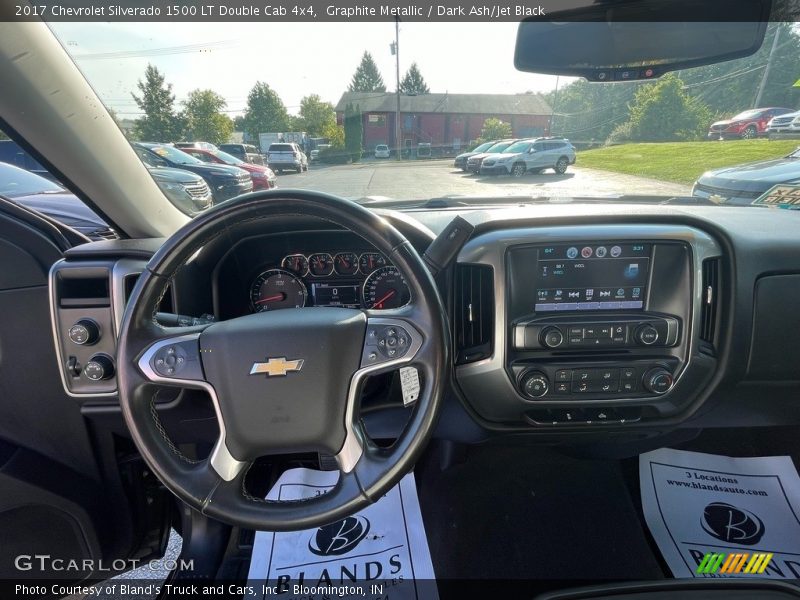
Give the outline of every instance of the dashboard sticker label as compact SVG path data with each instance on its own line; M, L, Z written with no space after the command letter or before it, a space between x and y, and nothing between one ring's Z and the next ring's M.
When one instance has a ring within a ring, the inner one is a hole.
M774 208L794 210L800 210L800 185L779 184L774 186L765 193L752 202L752 205L761 206L765 206Z
M404 406L408 406L413 403L418 399L420 390L420 384L418 372L415 367L404 367L399 370Z
M736 458L668 449L660 449L640 456L640 481L643 510L648 527L675 577L754 577L790 580L800 578L800 478L789 456L751 458Z

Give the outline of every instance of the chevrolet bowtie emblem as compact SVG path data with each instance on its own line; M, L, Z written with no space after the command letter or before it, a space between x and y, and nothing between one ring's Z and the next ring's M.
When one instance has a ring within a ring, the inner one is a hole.
M283 356L278 358L270 358L265 362L255 362L251 367L250 375L259 374L264 374L268 376L284 376L291 371L300 371L304 363L304 359L288 360Z

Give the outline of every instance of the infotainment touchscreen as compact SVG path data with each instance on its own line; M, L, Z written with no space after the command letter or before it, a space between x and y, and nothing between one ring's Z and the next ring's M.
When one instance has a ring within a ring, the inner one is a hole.
M616 310L643 310L651 252L651 244L633 243L574 243L539 247L536 266L536 312L559 311Z

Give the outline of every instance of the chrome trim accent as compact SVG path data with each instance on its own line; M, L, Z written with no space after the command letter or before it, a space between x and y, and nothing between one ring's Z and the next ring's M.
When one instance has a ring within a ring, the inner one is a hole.
M363 448L354 427L355 407L362 380L371 374L396 368L412 362L422 345L423 335L409 322L401 319L378 317L367 319L367 328L372 325L401 327L408 332L411 337L411 344L406 355L400 358L376 364L361 368L354 373L349 387L345 415L345 421L346 437L342 447L335 457L340 469L347 474L354 469L363 454Z
M209 457L210 464L222 479L226 481L232 481L247 463L236 459L232 456L225 443L226 431L217 395L213 386L206 381L202 380L183 379L163 377L154 371L149 363L158 350L167 345L192 340L198 340L198 354L200 333L192 333L164 339L153 343L143 354L137 364L138 368L147 379L154 382L180 387L204 390L209 394L218 420L220 434Z
M125 281L127 277L143 273L146 267L146 261L130 259L120 259L114 263L111 273L111 296L112 318L115 327L114 338L118 338L122 319L126 305L125 290Z
M457 262L488 265L494 267L495 323L493 354L488 358L456 367L456 380L475 377L492 377L498 395L524 400L507 374L505 368L507 342L506 253L510 247L570 242L576 240L591 242L614 240L624 241L685 242L691 247L693 265L691 322L686 339L687 357L673 384L673 390L691 363L699 335L700 318L704 293L702 278L702 264L705 259L722 256L722 250L717 241L704 231L688 226L638 223L613 225L574 225L504 229L489 232L475 237L468 241L459 253ZM587 402L600 404L624 401L645 402L646 398L632 398L617 397L609 399L592 400ZM572 406L585 406L571 399L567 402ZM470 388L467 384L461 386L462 391Z

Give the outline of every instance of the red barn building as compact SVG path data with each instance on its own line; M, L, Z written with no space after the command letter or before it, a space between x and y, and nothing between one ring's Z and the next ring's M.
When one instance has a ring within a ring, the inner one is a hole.
M485 119L494 117L510 124L515 138L534 137L549 134L552 109L540 94L464 94L433 93L416 95L400 95L400 112L402 143L403 148L414 148L420 143L428 143L446 153L461 151L479 136ZM372 152L377 144L387 144L391 148L397 148L395 123L397 102L395 93L359 92L345 92L336 106L337 120L341 125L346 107L351 104L361 110L363 122L363 146L365 151Z

